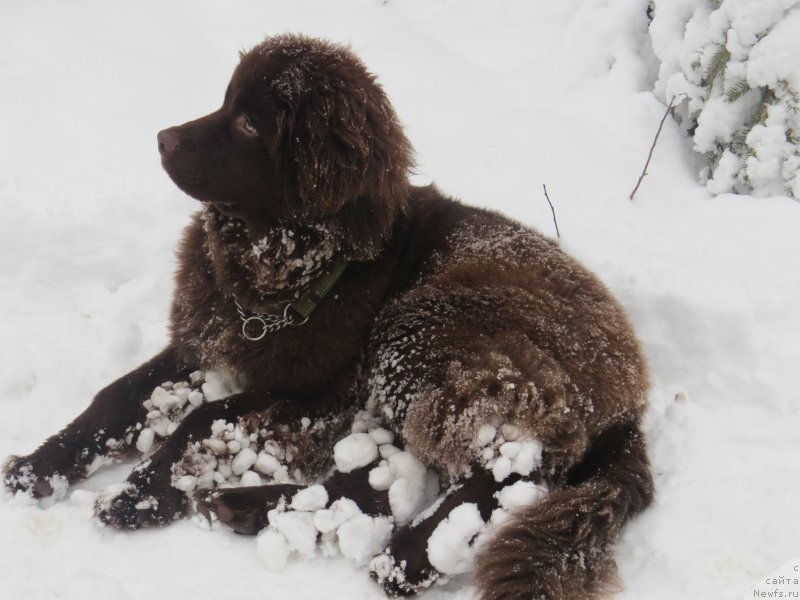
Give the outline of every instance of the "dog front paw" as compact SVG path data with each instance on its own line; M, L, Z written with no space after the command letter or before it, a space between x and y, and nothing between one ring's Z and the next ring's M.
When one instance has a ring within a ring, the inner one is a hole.
M53 496L55 499L59 499L65 495L68 484L66 478L56 473L43 474L40 469L35 468L29 457L9 456L2 466L3 482L7 489L13 492L20 492L35 498L44 498Z
M112 486L99 495L95 505L95 514L104 523L121 530L133 530L146 527L165 526L188 511L188 501L182 493L168 486L162 489L151 487L135 481L129 481L123 484Z
M98 496L95 506L95 514L102 522L118 529L134 530L143 526L143 520L140 513L158 507L158 501L152 497L143 498L135 484L128 483L121 486L112 486Z

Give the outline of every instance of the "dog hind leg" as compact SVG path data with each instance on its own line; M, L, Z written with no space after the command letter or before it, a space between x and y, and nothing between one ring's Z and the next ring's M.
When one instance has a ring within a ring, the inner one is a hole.
M198 510L209 518L212 512L225 525L242 534L255 534L269 524L268 513L280 505L282 498L285 506L291 506L294 495L308 486L285 484L272 484L262 486L226 489L198 493ZM391 510L387 492L374 490L369 483L369 471L376 465L369 465L346 473L336 472L320 484L325 490L327 497L326 508L339 499L346 498L353 501L362 513L372 516L387 516L391 514Z
M416 519L395 531L386 549L370 561L371 576L392 596L406 596L418 593L430 586L444 574L453 575L468 571L472 565L475 539L498 505L496 494L507 482L497 483L490 472L476 465L468 476L462 478L436 503L425 511ZM454 529L447 531L447 521L452 522ZM518 480L517 475L508 481Z

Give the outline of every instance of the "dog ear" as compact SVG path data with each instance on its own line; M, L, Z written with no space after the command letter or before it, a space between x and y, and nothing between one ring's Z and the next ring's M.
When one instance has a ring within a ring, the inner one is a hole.
M278 119L277 151L272 154L282 160L281 171L293 181L286 181L296 192L300 206L296 208L304 216L319 218L333 214L351 201L364 199L402 209L405 203L408 172L412 164L412 149L381 87L364 71L355 81L331 74L326 77L304 78L302 85L276 86L282 109Z

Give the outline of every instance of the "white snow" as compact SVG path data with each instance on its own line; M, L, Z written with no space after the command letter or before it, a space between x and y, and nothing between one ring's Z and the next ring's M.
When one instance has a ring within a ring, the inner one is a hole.
M136 447L141 453L146 454L149 452L153 445L155 436L155 432L150 428L143 428L140 433L136 443Z
M257 552L265 567L271 571L280 571L284 570L287 564L291 549L284 535L272 528L266 528L259 533L256 540L256 546Z
M391 470L387 464L385 465L380 465L370 470L368 479L371 487L378 491L384 491L389 489L394 481L394 477Z
M207 401L212 402L225 398L241 390L236 383L235 378L229 373L218 370L210 370L205 373L205 381L202 385L202 391Z
M363 514L359 514L342 524L337 531L340 551L344 556L353 560L359 565L364 565L376 554L384 548L389 539L393 524L386 517L373 517Z
M338 470L344 473L348 473L358 468L368 465L378 457L378 449L375 440L367 433L353 433L337 442L334 447L334 459Z
M431 502L438 492L438 477L428 472L424 464L412 454L392 445L394 438L393 433L378 425L378 418L368 411L359 411L354 418L351 429L352 433L334 445L334 458L337 469L344 473L372 464L379 456L383 459L369 471L368 480L371 487L377 491L387 491L393 519L397 524L403 524L412 519L427 502ZM367 561L358 558L357 562L363 563ZM351 555L342 550L346 557Z
M485 526L475 503L464 503L453 509L446 518L442 520L433 532L428 540L427 551L429 561L438 571L446 575L454 575L470 571L474 567L475 552L471 542Z
M258 553L269 569L276 572L285 568L293 551L308 558L313 557L318 546L323 556L334 556L339 553L359 565L364 565L376 554L384 548L393 529L393 522L391 518L363 514L352 500L344 498L334 501L328 509L324 508L328 501L328 494L322 485L314 485L297 492L288 507L283 503L268 513L269 525L266 531L259 534Z
M385 444L380 446L379 447L379 453L382 459L386 459L395 454L401 451L400 449L390 444Z
M318 510L314 515L314 524L321 533L328 533L335 530L341 525L361 513L355 502L347 498L342 498L333 502L329 509Z
M231 1L223 12L208 0L180 3L41 0L3 4L0 14L0 302L0 456L30 452L82 411L96 391L157 353L165 344L175 245L196 203L178 191L159 166L155 132L216 110L239 52L273 32L299 31L349 42L383 82L418 152L417 183L435 180L442 189L472 204L490 206L554 236L552 216L540 188L545 182L557 215L563 247L593 269L625 304L651 363L654 383L645 429L657 485L657 503L624 529L616 551L624 589L615 599L738 598L797 553L800 438L799 310L800 205L782 196L711 195L695 177L701 166L680 128L668 119L635 202L628 201L666 106L650 92L658 79L661 100L697 87L677 71L705 41L700 15L685 34L700 42L674 58L676 77L660 77L647 32L646 0L577 0L564 3L402 0L297 0L291 3ZM256 540L183 521L166 528L130 534L97 527L90 514L99 488L124 480L130 465L98 471L89 481L70 486L65 500L45 510L22 497L1 502L0 598L79 598L83 600L154 597L350 599L377 600L385 596L355 563L338 556L289 561L273 574L261 563L289 558L289 544L264 533ZM750 50L751 68L784 76L797 69L796 54L779 60L769 34ZM675 0L662 41L684 46L683 27L701 0ZM472 593L457 581L426 594L436 600L466 600Z
M196 488L197 484L197 477L192 475L183 475L172 484L178 489L185 492L190 492Z
M368 432L377 445L382 445L391 444L394 439L394 434L386 429L380 427L372 429Z
M543 447L540 441L528 437L519 425L512 423L502 423L498 421L480 426L473 442L473 450L484 466L491 471L496 481L501 482L514 473L526 476L541 465Z
M261 485L265 483L257 473L251 470L248 470L241 474L239 484L244 487L257 486Z
M369 472L369 482L372 488L378 491L388 490L389 501L393 517L400 525L411 519L438 490L438 479L433 473L434 482L424 464L411 453L395 448L395 452L382 453L387 457ZM386 444L380 448L387 448Z
M281 468L281 465L277 458L263 451L259 453L254 466L256 470L266 475L272 474L276 471Z
M314 524L314 516L311 512L293 511L286 511L274 509L268 512L269 526L283 535L292 549L307 557L312 557L315 553L317 530Z
M65 476L56 474L47 478L48 482L52 488L52 492L51 496L42 500L43 505L49 505L63 500L67 495L69 488L69 484Z
M255 451L249 448L248 448L238 450L238 454L234 457L231 463L231 468L234 474L239 475L250 469L250 467L254 465L258 456ZM236 451L230 447L235 443L241 448L241 444L235 440L228 443L229 449L232 453Z
M489 424L484 424L479 428L478 433L476 437L476 444L478 447L482 447L486 446L495 439L496 433L496 429L493 425Z
M228 487L260 485L266 483L302 482L302 475L293 470L293 475L288 474L294 448L290 444L285 446L274 438L275 432L267 424L245 419L233 424L220 418L212 423L209 433L210 437L190 443L179 461L172 466L172 484L186 492L194 491L190 486L193 481L196 489L209 489L223 485ZM193 479L185 478L189 474Z
M403 524L410 520L417 512L424 499L424 489L416 483L404 478L400 478L395 480L391 485L388 493L391 510L398 524Z
M492 467L492 471L495 481L500 482L506 479L512 473L512 462L508 457L502 456L496 459Z
M505 510L511 510L531 505L538 501L545 494L545 489L529 481L524 481L520 480L503 488L496 494L501 508Z
M328 494L323 485L313 485L298 491L292 498L291 503L291 507L296 510L303 511L315 511L323 509L328 504Z

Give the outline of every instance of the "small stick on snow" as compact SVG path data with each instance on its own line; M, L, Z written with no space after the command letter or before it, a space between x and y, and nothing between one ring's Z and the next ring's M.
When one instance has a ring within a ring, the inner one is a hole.
M647 174L647 170L664 123L667 117L674 109L675 100L679 97L687 95L684 93L673 96L661 120L648 155L648 157L640 176L635 187L629 197L632 202L636 193L642 181Z
M547 201L550 207L558 239L560 239L560 233L553 204L552 203L547 192L546 186L547 185L543 184L544 194Z

